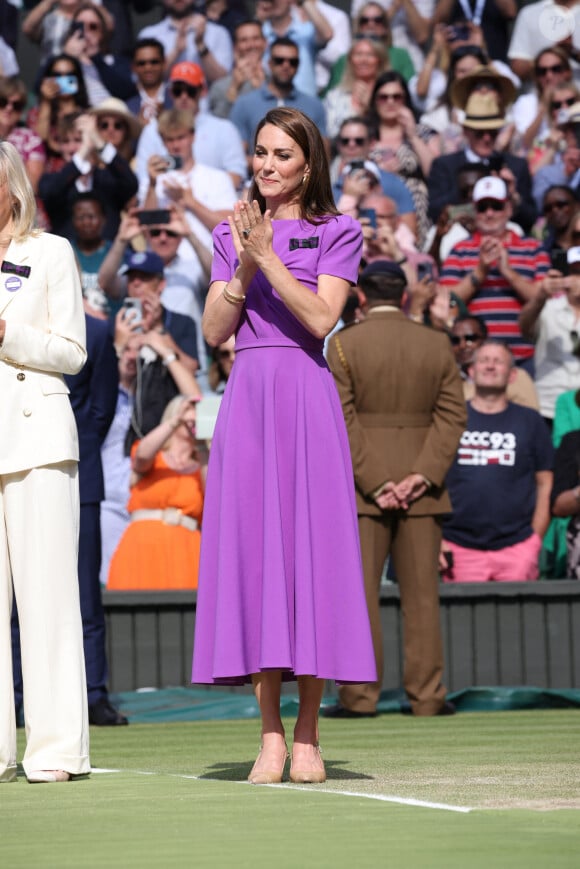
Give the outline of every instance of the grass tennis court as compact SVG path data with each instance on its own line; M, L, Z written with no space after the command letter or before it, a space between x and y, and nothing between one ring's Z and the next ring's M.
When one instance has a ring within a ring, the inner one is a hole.
M291 867L428 867L555 869L580 866L580 712L565 710L460 714L452 718L416 719L391 714L364 721L321 720L321 739L328 775L326 785L257 787L244 783L258 749L258 721L221 721L146 725L91 730L93 766L104 771L71 785L30 785L20 776L17 783L0 787L3 867Z

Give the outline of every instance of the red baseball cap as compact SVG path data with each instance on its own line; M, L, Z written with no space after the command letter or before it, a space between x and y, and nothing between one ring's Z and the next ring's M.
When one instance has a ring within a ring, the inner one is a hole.
M204 85L205 81L203 72L200 66L192 62L185 61L175 64L171 69L169 80L172 82L177 81L183 82L194 87L200 87Z

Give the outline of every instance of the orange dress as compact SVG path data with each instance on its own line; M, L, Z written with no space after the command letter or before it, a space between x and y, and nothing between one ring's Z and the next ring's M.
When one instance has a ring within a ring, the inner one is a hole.
M126 529L112 558L106 589L117 590L160 590L197 589L201 531L166 522L161 519L140 519L131 522ZM201 522L203 503L202 479L200 470L190 473L179 473L168 466L160 451L155 457L151 470L142 476L132 489L127 507L129 513L139 510L178 508L183 514Z

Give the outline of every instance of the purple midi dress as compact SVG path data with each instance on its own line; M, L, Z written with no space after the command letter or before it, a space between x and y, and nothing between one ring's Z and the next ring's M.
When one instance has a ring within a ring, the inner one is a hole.
M248 683L253 672L281 668L284 681L303 674L344 682L376 681L376 671L363 583L350 452L341 406L334 381L323 357L323 342L310 334L288 310L259 270L250 286L236 338L236 360L222 400L211 448L204 507L192 677L192 682L231 685ZM342 214L318 225L299 220L275 220L273 248L298 281L316 292L318 275L327 274L356 282L362 241L359 223ZM238 263L227 222L215 227L212 281L230 280Z

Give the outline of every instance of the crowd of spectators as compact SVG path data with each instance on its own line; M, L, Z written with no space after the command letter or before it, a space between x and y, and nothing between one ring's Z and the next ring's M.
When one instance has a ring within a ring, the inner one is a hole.
M39 225L70 240L78 259L87 315L108 321L120 365L117 412L103 449L106 495L102 507L103 541L102 581L127 521L131 445L158 427L166 404L179 394L202 399L221 395L233 362L233 346L206 347L200 322L211 270L212 232L249 188L255 125L270 108L288 104L310 115L326 139L336 206L360 220L364 236L363 266L379 258L401 264L410 288L406 314L428 327L448 331L464 381L466 401L478 390L472 375L477 349L490 338L506 343L516 364L506 383L508 400L531 407L554 437L554 444L580 426L580 67L580 1L548 0L524 4L511 0L353 0L347 12L327 0L39 0L0 0L0 136L17 147L37 197ZM556 466L555 519L546 536L550 548L562 547L569 516L580 516L580 496L567 447L568 477ZM17 60L33 42L41 58L28 87ZM552 461L546 446L540 465L547 474ZM134 12L155 22L138 28Z

